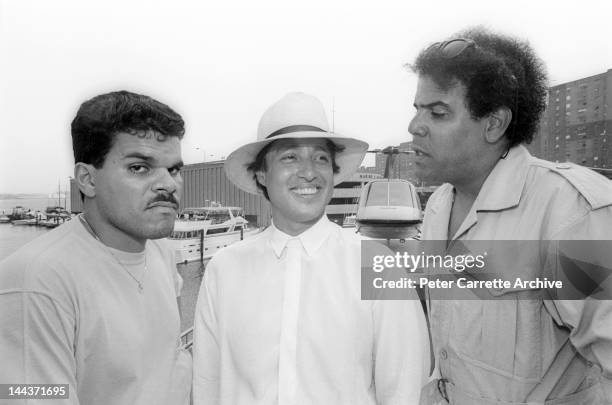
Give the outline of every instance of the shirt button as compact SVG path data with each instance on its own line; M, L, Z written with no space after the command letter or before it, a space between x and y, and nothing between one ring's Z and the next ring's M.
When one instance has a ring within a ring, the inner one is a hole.
M444 360L446 360L448 356L447 351L444 349L442 349L440 353L441 358Z

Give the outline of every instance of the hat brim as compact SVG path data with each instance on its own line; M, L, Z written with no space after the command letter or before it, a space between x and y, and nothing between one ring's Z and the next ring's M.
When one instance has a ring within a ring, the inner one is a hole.
M257 186L252 172L248 171L247 167L254 162L258 154L265 146L274 141L281 139L298 139L319 138L328 139L337 145L343 147L342 151L337 153L335 157L336 164L339 168L339 172L334 174L334 186L348 179L360 167L368 147L366 142L353 138L343 136L336 133L311 131L299 131L285 134L247 144L240 147L231 153L227 158L224 164L224 169L227 176L236 186L245 191L254 194L260 194L261 192Z

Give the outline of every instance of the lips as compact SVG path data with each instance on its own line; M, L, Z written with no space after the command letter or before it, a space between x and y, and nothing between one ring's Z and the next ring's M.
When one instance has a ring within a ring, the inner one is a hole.
M293 187L290 188L291 192L292 192L302 197L307 197L312 196L317 194L321 188L321 186L317 185L301 185Z
M310 187L306 188L300 188L292 189L292 191L298 194L303 195L310 195L314 194L318 191L316 187Z
M175 210L175 211L178 210L178 205L174 203L165 201L157 201L148 205L148 208L160 207L169 208Z
M419 157L429 156L431 156L427 153L421 148L417 146L413 145L412 148L418 158Z

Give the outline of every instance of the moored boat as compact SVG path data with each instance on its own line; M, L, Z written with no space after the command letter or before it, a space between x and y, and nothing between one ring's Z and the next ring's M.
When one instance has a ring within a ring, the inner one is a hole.
M239 207L230 207L219 206L215 207L209 207L187 208L183 209L174 225L174 229L169 239L175 249L176 262L179 263L209 258L219 250L256 232L259 230L248 228L248 222L243 216L243 209Z
M36 225L38 221L37 218L25 218L27 219L23 219L13 220L12 223L14 225Z

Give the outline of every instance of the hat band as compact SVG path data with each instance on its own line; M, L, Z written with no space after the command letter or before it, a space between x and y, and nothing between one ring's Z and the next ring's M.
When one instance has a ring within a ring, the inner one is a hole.
M280 129L267 136L266 139L285 134L297 132L307 131L324 132L328 132L318 127L307 125L294 125L286 127Z

